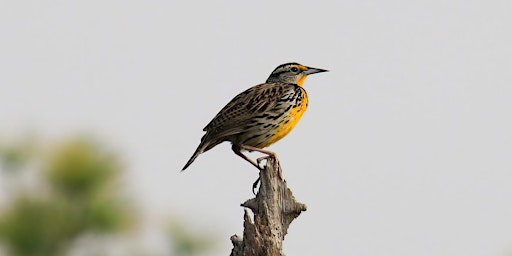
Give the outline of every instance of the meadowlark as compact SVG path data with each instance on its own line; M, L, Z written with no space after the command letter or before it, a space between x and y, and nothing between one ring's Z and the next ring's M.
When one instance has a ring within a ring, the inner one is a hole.
M309 67L296 63L287 63L279 66L271 73L266 82L252 87L234 97L202 130L206 132L195 152L183 168L183 172L198 156L225 141L231 141L233 152L261 170L260 163L263 159L271 157L278 161L274 152L263 149L284 137L294 128L307 108L308 98L303 86L305 80L308 75L328 71L323 69ZM267 155L254 161L242 153L242 150L260 152Z

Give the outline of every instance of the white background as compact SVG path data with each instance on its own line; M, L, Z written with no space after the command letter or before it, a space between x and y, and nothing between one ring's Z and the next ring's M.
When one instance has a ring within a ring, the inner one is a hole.
M309 77L305 84L310 100L309 108L295 130L284 139L269 148L279 154L287 182L298 200L308 205L308 210L292 224L284 245L286 255L426 255L506 255L512 253L512 17L511 1L258 1L254 2L103 1L0 1L0 136L13 137L36 131L41 137L58 140L77 134L93 134L116 148L128 166L127 182L146 220L150 234L157 228L160 219L170 214L215 234L221 244L212 255L228 255L231 247L229 236L242 232L242 209L239 204L251 197L251 185L258 175L256 170L231 152L229 143L225 143L200 156L186 172L178 173L200 142L203 127L233 96L251 86L263 82L277 65L291 61L332 71ZM149 247L158 247L158 242L146 241ZM147 235L149 241L158 235Z

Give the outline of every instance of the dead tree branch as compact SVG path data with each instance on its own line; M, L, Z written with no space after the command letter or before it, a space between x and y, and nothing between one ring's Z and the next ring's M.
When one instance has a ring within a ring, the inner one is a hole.
M274 159L269 158L266 164L265 169L260 172L260 188L255 198L247 200L241 206L251 209L254 215L254 220L251 220L249 211L245 208L244 219L244 227L243 238L237 235L233 235L231 239L233 246L230 256L283 256L282 247L282 243L289 227L290 223L301 214L301 212L306 210L306 205L296 201L291 191L287 186L285 180L281 178L279 162Z

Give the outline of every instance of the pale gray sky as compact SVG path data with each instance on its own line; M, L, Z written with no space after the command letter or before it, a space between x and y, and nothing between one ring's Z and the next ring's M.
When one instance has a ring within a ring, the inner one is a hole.
M36 130L43 138L58 139L78 133L94 134L117 148L125 158L129 171L127 179L149 223L168 212L216 232L222 244L214 255L229 255L229 237L235 233L241 234L243 210L237 205L251 197L251 185L258 175L256 170L231 152L229 144L225 143L199 157L185 173L177 173L194 151L202 135L202 129L233 96L251 86L263 82L277 65L292 61L332 71L312 76L304 83L310 98L309 109L292 134L269 148L279 154L287 181L298 200L308 205L308 211L293 223L285 242L286 255L417 255L503 255L512 253L512 31L512 1L285 1L251 2L99 1L1 1L0 6L0 137L14 137Z

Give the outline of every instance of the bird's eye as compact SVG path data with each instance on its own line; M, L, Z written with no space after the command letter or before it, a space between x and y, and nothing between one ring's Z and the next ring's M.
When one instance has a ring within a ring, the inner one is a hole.
M297 72L298 70L298 68L296 67L292 67L291 70L293 72Z

